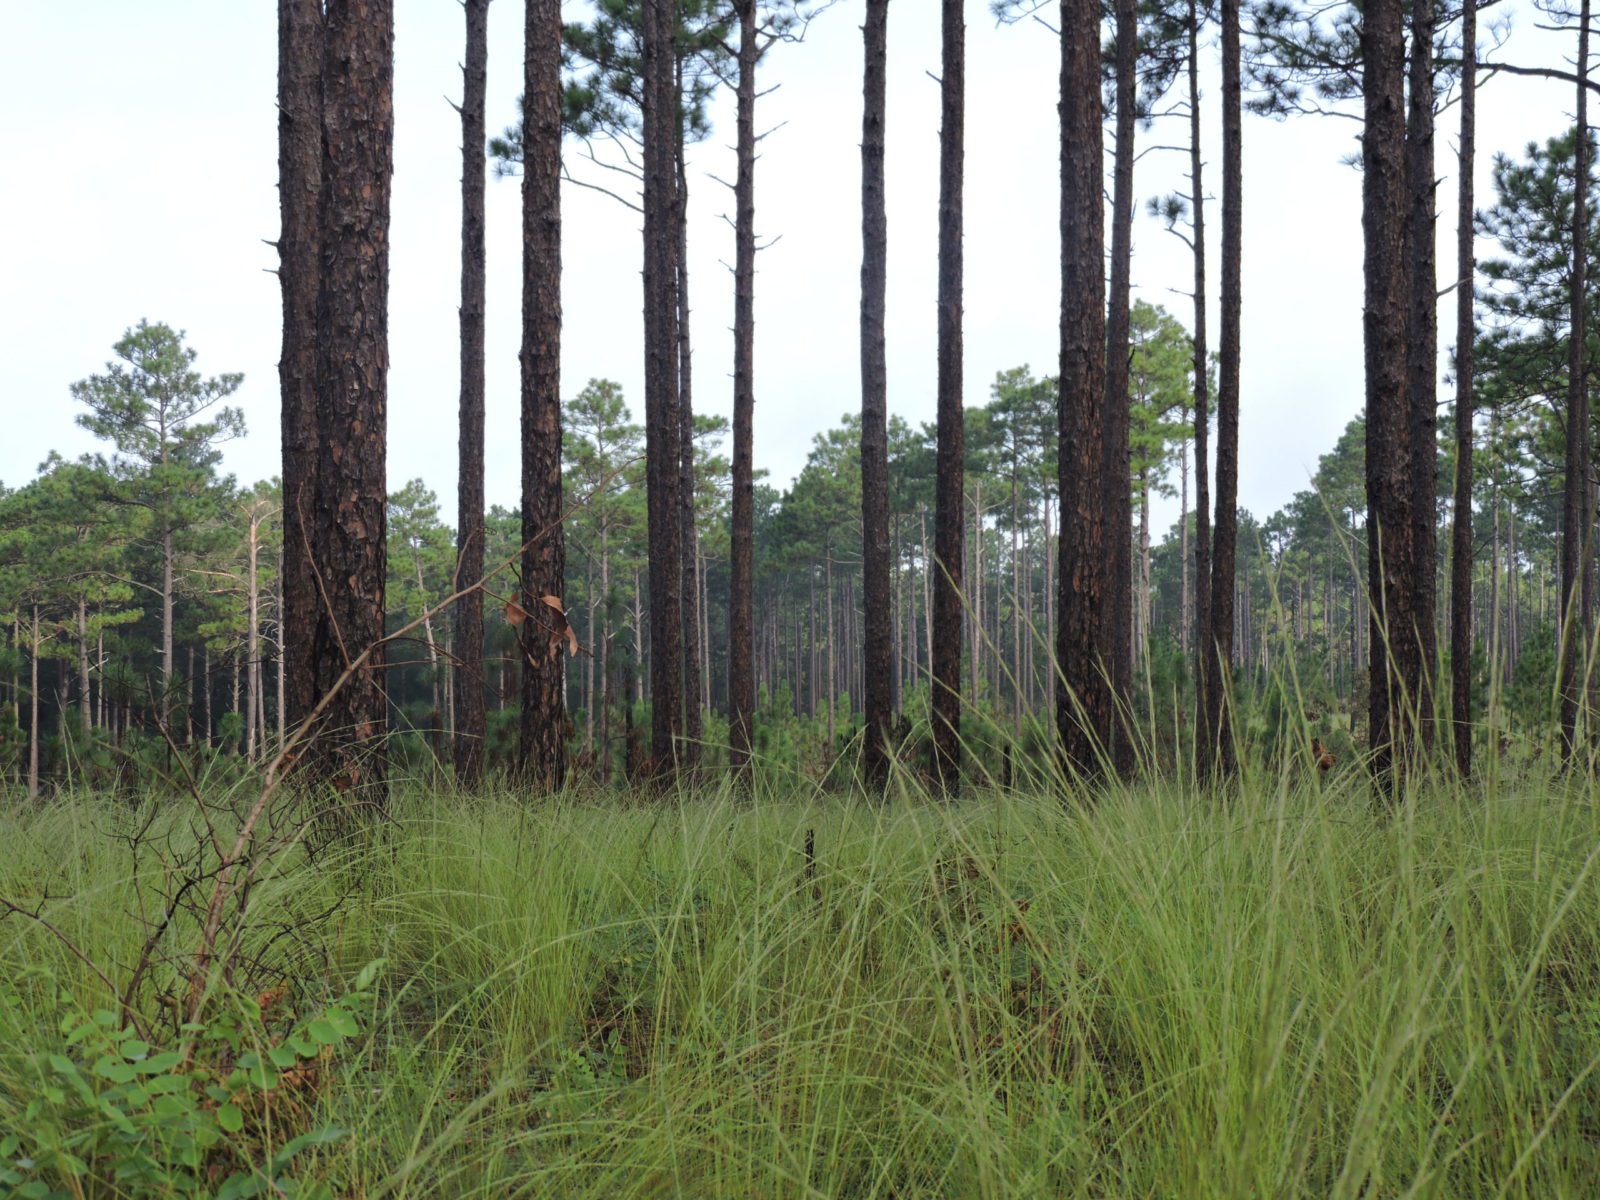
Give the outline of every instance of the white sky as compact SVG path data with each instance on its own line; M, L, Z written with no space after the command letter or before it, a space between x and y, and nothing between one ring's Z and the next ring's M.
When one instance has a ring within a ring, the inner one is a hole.
M68 384L100 368L123 329L144 316L186 329L206 373L241 370L249 438L226 448L225 466L245 481L277 474L279 299L270 240L276 233L275 5L267 0L7 0L0 58L0 162L6 163L0 243L0 481L22 483L52 448L74 456L95 444L75 423ZM759 126L784 125L764 142L757 178L758 229L779 242L760 256L757 283L756 463L785 484L802 465L812 435L858 405L860 0L845 0L815 22L805 45L777 47L767 61ZM1316 461L1362 404L1359 174L1341 161L1355 150L1356 123L1324 117L1277 123L1245 117L1241 502L1263 517L1303 486ZM1058 43L1038 24L996 29L985 0L968 0L965 379L968 403L984 403L995 372L1022 363L1054 371L1058 303L1057 140ZM461 13L457 0L397 0L396 139L391 275L389 486L423 475L453 520L456 467L459 144ZM915 423L934 414L939 30L935 0L896 0L889 19L889 407ZM593 375L619 379L637 418L643 415L639 219L603 195L565 188L563 394L571 396ZM715 134L691 153L691 288L698 411L731 413L731 194L709 176L733 179L731 95L714 110ZM491 178L488 189L488 497L513 504L518 479L519 183ZM1490 156L1560 132L1571 121L1571 89L1552 82L1499 76L1480 92L1478 197L1488 200ZM1134 292L1191 320L1189 252L1142 210L1145 198L1183 185L1184 156L1154 152L1137 164ZM521 73L521 3L499 0L490 8L489 129L511 121ZM1504 61L1557 65L1576 38L1538 32L1526 0L1495 7L1515 20ZM1455 108L1443 116L1439 140L1441 277L1454 270ZM1220 123L1214 44L1205 76L1208 194L1219 195ZM1220 204L1208 209L1212 287L1219 276ZM1141 147L1184 140L1177 121L1140 135ZM1441 365L1453 339L1454 301L1442 303ZM1157 511L1158 530L1176 516L1176 502Z

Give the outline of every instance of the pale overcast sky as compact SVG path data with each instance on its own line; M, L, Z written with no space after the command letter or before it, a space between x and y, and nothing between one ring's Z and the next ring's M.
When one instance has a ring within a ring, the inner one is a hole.
M99 369L123 329L143 316L185 328L206 372L241 371L249 438L226 449L225 466L245 481L277 474L279 299L270 240L276 235L275 5L268 0L7 0L0 60L0 162L7 164L0 242L0 362L4 362L0 481L22 483L52 448L74 456L95 444L75 423L69 383ZM767 61L759 125L782 127L764 142L757 183L758 228L777 244L760 256L757 283L756 462L785 484L803 463L812 435L858 405L860 0L845 0L816 20L804 45L777 47ZM1246 116L1241 502L1262 516L1284 503L1361 405L1361 254L1355 122L1323 117L1279 123ZM1038 24L996 29L985 0L968 0L965 395L983 404L996 371L1023 363L1054 371L1058 301L1057 138L1058 43ZM391 267L390 488L422 475L453 518L456 452L460 122L446 98L459 98L462 18L457 0L397 0L395 169ZM889 406L914 423L934 416L939 27L935 0L896 0L889 19ZM563 394L570 396L594 375L620 380L637 417L643 413L638 217L595 192L565 188ZM697 409L731 412L731 196L712 176L733 179L731 96L716 107L714 136L691 152L691 277ZM492 503L516 501L519 184L491 178L488 189L488 494ZM1488 198L1490 156L1555 134L1571 122L1571 89L1555 83L1498 76L1480 93L1478 189ZM1187 249L1143 212L1144 199L1182 185L1183 156L1152 151L1136 167L1135 292L1191 321ZM489 129L511 120L521 74L521 4L498 0L490 8ZM1515 23L1504 61L1556 65L1576 38L1537 31L1527 0L1492 10ZM1455 108L1442 117L1439 144L1441 277L1454 269ZM1219 194L1220 121L1214 44L1205 76L1208 193ZM1173 122L1140 135L1141 148L1183 140ZM1444 302L1441 365L1453 339L1454 301ZM1219 205L1211 208L1212 281L1218 280Z

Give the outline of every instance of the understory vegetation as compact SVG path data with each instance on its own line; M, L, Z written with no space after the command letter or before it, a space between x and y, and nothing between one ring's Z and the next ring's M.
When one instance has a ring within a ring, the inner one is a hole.
M1375 813L1368 776L1356 766L1319 778L1295 765L1212 796L1157 778L1066 796L976 790L960 803L933 803L904 777L880 806L817 793L702 791L667 804L571 793L536 807L510 792L470 798L414 784L397 790L384 823L354 839L303 838L260 863L197 993L191 953L201 938L172 865L208 833L192 801L143 804L72 792L0 813L0 897L0 1177L19 1196L808 1196L1561 1197L1589 1195L1600 1172L1600 823L1592 780L1507 769L1470 792L1423 785ZM239 787L210 811L223 841L253 799Z

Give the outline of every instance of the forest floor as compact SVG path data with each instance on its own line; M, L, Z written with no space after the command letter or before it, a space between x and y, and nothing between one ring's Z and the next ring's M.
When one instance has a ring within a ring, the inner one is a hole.
M210 990L188 1028L187 964L200 934L188 904L213 894L215 875L194 881L148 956L142 948L184 882L183 857L207 835L182 801L134 811L103 798L68 798L0 814L0 978L0 1191L23 1196L940 1197L1592 1197L1600 1169L1600 819L1591 787L1512 782L1469 796L1427 792L1379 815L1355 776L1324 789L1268 781L1222 804L1156 782L1113 793L1078 811L1051 800L989 794L950 804L708 796L678 804L592 800L531 807L508 795L469 800L416 788L396 796L389 823L341 849L288 849L257 865L245 917L224 924ZM146 958L127 1010L117 999Z

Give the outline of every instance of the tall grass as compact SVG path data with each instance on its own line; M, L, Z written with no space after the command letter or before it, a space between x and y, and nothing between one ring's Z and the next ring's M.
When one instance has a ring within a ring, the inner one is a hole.
M1301 786L1288 775L1220 805L1157 782L1106 794L1092 809L997 792L947 806L906 794L883 806L710 795L670 805L580 800L532 808L510 794L482 801L421 792L397 798L392 826L347 860L297 858L264 884L248 918L262 945L286 927L274 959L305 998L333 992L368 960L385 958L380 1003L356 1054L340 1059L315 1103L351 1134L308 1166L339 1195L378 1196L1158 1196L1590 1196L1600 1178L1600 817L1586 788L1534 784L1470 798L1422 794L1375 817L1363 779L1345 789ZM44 910L61 934L107 971L126 965L143 936L134 916L160 884L117 837L135 817L90 797L0 815L0 896L51 896ZM0 924L0 1131L28 1103L35 1056L60 1042L44 978L60 980L86 1010L104 1004L103 983L53 934L16 916ZM815 870L802 860L806 830L815 830ZM104 1180L78 1194L120 1195Z

